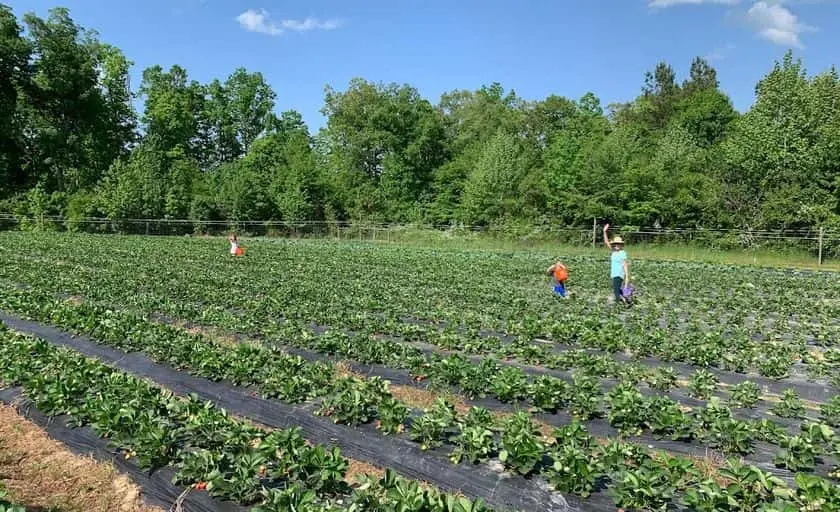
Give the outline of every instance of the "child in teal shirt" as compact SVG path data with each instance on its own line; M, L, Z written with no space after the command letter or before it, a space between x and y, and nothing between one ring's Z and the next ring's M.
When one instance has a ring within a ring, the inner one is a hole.
M603 239L606 246L611 250L610 265L610 275L613 286L613 291L616 301L629 302L622 292L625 286L629 286L629 262L624 247L623 239L619 236L614 237L610 242L608 235L609 223L603 227Z

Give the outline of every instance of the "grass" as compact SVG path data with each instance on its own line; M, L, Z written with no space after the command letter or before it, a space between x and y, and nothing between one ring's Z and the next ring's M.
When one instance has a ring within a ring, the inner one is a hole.
M117 472L111 464L98 462L91 458L73 454L62 444L48 437L45 431L20 415L11 406L1 405L0 413L0 479L14 502L24 504L31 510L47 510L65 512L163 512L159 509L142 505L140 489L127 477Z
M785 250L757 249L731 250L722 250L695 245L666 243L660 244L643 243L635 244L630 243L626 249L633 259L648 259L662 261L693 261L710 263L836 271L840 270L840 260L824 260L822 265L818 264L816 255L804 250L789 249ZM580 256L604 257L608 251L600 241L594 247L590 244L584 245L561 243L543 238L502 238L480 233L454 234L447 232L415 229L409 230L402 229L398 231L391 231L387 237L378 234L376 242L393 243L423 247L455 250L472 249L510 252L523 251L545 253L553 257Z

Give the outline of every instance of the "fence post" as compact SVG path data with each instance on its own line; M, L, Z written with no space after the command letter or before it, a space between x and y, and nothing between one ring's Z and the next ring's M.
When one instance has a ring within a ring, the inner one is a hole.
M597 218L593 218L592 239L592 244L594 248L597 244Z
M821 227L820 230L819 234L818 251L818 265L821 266L823 262L823 245L824 231L824 227Z

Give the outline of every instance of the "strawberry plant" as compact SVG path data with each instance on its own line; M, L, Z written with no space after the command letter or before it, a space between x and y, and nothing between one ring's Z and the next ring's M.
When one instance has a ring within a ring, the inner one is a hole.
M668 507L676 492L676 488L670 480L668 475L652 461L645 461L637 468L628 469L621 471L612 477L614 484L610 490L617 507L632 510L657 511L665 511Z
M207 482L210 474L220 474L222 466L227 463L226 459L221 452L204 449L198 449L198 450L186 452L179 464L179 471L173 479L173 483L181 485L196 482Z
M795 478L796 484L796 493L793 501L799 505L798 510L809 512L813 511L840 510L840 487L818 477L804 473L798 473Z
M783 480L753 466L744 465L737 461L729 459L719 472L720 476L728 482L724 491L728 506L732 510L743 512L758 510L762 504L772 501L774 496L788 490Z
M491 431L485 427L481 426L473 426L461 425L459 433L454 441L456 447L449 458L453 463L458 464L464 458L474 464L487 459L496 449L495 437Z
M376 409L383 399L391 395L387 390L387 383L376 377L364 380L353 377L349 377L341 380L337 387L337 392L324 400L319 414L330 417L336 423L343 423L353 425L370 422L373 417Z
M801 435L815 445L820 445L831 446L832 442L837 439L833 430L827 425L821 423L809 421L806 421L801 424L800 429L802 433Z
M645 379L648 385L653 389L661 391L666 391L675 387L677 387L677 382L678 378L676 373L673 368L669 367L665 368L659 367L648 373Z
M486 427L493 431L495 422L492 414L489 410L479 407L474 406L469 409L466 415L460 419L460 423L465 426L474 427Z
M651 458L648 452L637 445L614 439L599 448L597 455L601 466L606 473L615 473L626 467L636 467Z
M737 510L737 503L730 499L726 488L722 488L715 480L707 479L687 488L681 502L691 510L698 512L715 512L733 510Z
M668 437L673 440L687 440L693 437L693 426L691 418L687 416L676 402L664 397L655 397L647 402L645 414L645 421L654 435L662 437Z
M716 418L709 426L706 438L710 445L721 450L727 454L747 454L753 452L753 431L747 423L731 418Z
M491 381L491 392L500 400L504 402L516 402L521 400L526 396L528 385L524 372L518 368L509 366L502 369Z
M251 509L251 512L326 512L329 510L318 502L315 491L305 490L298 485L293 485L285 489L265 489L262 491L263 503L260 505Z
M803 403L798 394L793 389L786 389L781 398L771 409L772 412L778 416L784 418L803 418L805 413L805 408Z
M363 477L362 482L354 491L348 512L409 511L472 512L490 512L481 500L472 501L466 498L443 494L432 489L425 489L416 482L406 480L387 468L385 475L379 479L369 476Z
M688 458L676 456L671 456L666 452L662 452L654 458L659 464L662 469L667 475L671 483L678 489L683 490L696 484L701 480L701 471L695 466L695 462Z
M836 427L840 427L840 394L834 396L827 402L820 405L820 414L821 419L831 426Z
M788 376L790 365L790 357L778 356L772 356L761 359L759 362L759 371L762 376L778 379L781 379Z
M441 446L445 431L454 425L457 414L453 405L448 402L444 399L438 398L431 408L426 411L423 415L411 423L410 434L412 439L420 443L422 451Z
M756 384L750 381L745 381L733 386L730 391L729 403L731 407L746 408L754 408L759 400L760 394L760 389Z
M555 429L553 434L556 446L569 446L588 449L595 445L595 439L578 420L573 420L572 422L559 428Z
M335 492L341 489L340 483L349 467L347 460L341 456L340 450L336 447L329 449L321 445L302 450L297 465L295 477L305 484L306 488L320 492ZM283 471L288 474L292 472L293 466L289 465Z
M689 381L689 388L693 397L703 400L707 400L714 394L717 389L718 380L716 376L707 370L699 369L692 376Z
M579 374L574 375L569 400L569 407L570 411L576 418L583 419L588 419L594 416L599 412L600 398L600 386L597 379Z
M391 434L398 433L403 431L405 422L408 416L408 409L406 405L392 397L385 397L378 406L377 411L379 419L377 423L377 428L385 434Z
M253 452L249 452L230 457L229 469L225 472L217 468L207 475L207 489L211 496L228 497L240 503L251 504L257 501L263 488L260 479L262 469L269 461L260 454Z
M615 427L622 433L631 435L640 433L644 424L646 405L643 395L630 384L621 384L613 389L607 394L608 416L610 424Z
M554 412L558 409L563 407L568 400L569 386L565 381L549 376L543 375L535 379L530 385L528 394L531 402L534 406L544 411Z
M785 468L795 472L805 470L812 470L815 465L815 460L819 450L810 439L798 435L785 438L780 443L783 448L774 458L774 462L777 466Z
M592 453L588 450L572 445L564 445L553 449L550 455L553 461L552 465L543 472L548 480L558 491L575 494L584 497L589 496L595 488L596 480L600 473L597 466L593 462Z
M460 384L460 388L467 397L472 399L485 397L491 385L491 382L499 370L499 365L495 360L489 359L485 359L479 364L466 367Z
M501 443L501 450L498 458L508 467L523 475L530 473L543 457L544 447L539 438L539 434L529 416L525 413L520 411L512 415L505 423Z

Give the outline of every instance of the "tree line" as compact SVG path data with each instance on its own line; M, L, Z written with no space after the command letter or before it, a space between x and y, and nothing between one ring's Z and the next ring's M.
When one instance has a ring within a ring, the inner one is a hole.
M275 112L276 95L261 73L236 68L226 79L199 84L181 66L147 68L136 91L129 86L130 60L117 48L101 41L96 33L77 24L63 7L51 10L45 20L29 13L18 19L9 6L0 6L0 210L26 216L53 214L71 217L168 218L203 220L350 220L495 225L510 223L585 226L597 218L628 225L768 229L804 229L840 226L840 78L834 68L811 77L790 52L756 84L754 105L742 115L719 86L715 69L703 58L694 58L688 76L680 80L671 66L662 61L646 74L639 95L630 102L605 106L591 92L576 100L555 95L531 102L495 83L473 90L453 90L433 104L410 85L374 83L357 77L342 90L326 87L323 110L327 125L312 134L297 111ZM141 113L132 107L135 97L143 101Z

